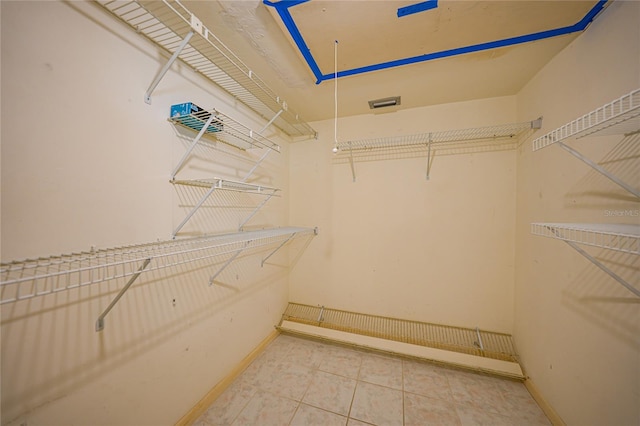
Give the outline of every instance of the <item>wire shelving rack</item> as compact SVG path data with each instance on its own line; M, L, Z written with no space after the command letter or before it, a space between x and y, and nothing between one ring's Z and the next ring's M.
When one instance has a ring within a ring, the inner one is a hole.
M409 135L391 136L339 142L334 148L334 162L338 164L348 162L351 167L353 181L355 182L356 176L354 163L360 161L369 161L377 159L384 159L395 154L399 155L408 154L427 157L427 165L426 178L429 180L432 156L438 150L469 151L480 151L502 149L515 149L518 145L520 138L527 132L541 128L542 118L533 121L496 125L483 127L421 133Z
M191 263L205 261L226 256L232 257L212 275L210 282L234 259L241 253L251 249L276 247L262 259L261 265L278 250L291 240L298 237L317 235L317 229L298 227L283 227L269 229L156 242L77 253L8 262L0 264L0 305L16 302L118 279L129 278L129 281L96 323L96 331L101 330L104 326L104 316L140 274L161 270Z
M174 239L178 233L196 212L216 190L232 191L265 196L264 200L256 206L256 207L247 217L243 219L239 226L239 230L242 230L245 224L274 196L276 196L280 189L261 185L225 179L217 178L201 179L173 180L170 182L177 185L194 186L206 189L204 194L173 232Z
M640 190L621 179L564 142L570 139L579 139L587 136L624 135L640 131L640 89L636 89L538 138L533 141L533 152L551 145L557 145L633 195L640 198ZM584 257L638 297L640 297L640 290L629 283L593 256L579 246L587 245L640 256L640 225L609 224L603 223L588 224L582 223L531 223L531 234L563 240Z
M538 138L533 140L533 150L537 151L547 146L572 138L580 138L592 135L606 135L631 133L640 130L640 89L636 89L627 94L604 105Z
M638 255L640 255L640 225L613 224L599 223L590 224L580 223L531 223L531 232L536 235L554 238L570 242L602 248Z
M554 144L559 146L595 170L635 196L640 198L640 190L611 173L601 166L581 153L576 149L565 144L564 142L571 139L577 139L589 136L598 136L634 133L640 131L640 89L636 89L560 127L533 141L533 152Z
M275 151L279 153L281 149L279 145L228 116L216 110L208 111L204 110L181 116L175 116L168 119L171 123L194 132L199 132L204 129L202 136L212 140L217 140L242 150L256 148L260 149L265 148Z
M640 290L625 280L596 258L580 247L580 245L587 245L636 255L640 255L640 225L611 224L557 223L531 223L531 230L532 234L563 240L576 251L636 296L640 297Z
M274 124L290 137L316 137L316 132L305 121L234 53L191 12L178 0L131 1L127 0L95 0L105 9L153 42L173 55L165 66L152 82L145 96L145 100L150 103L152 93L172 64L178 58L203 75L265 119Z

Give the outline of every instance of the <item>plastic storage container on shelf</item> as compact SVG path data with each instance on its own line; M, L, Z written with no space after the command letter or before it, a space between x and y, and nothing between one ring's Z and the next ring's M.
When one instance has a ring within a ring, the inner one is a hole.
M192 102L185 103L172 105L170 111L170 117L184 126L188 127L197 131L201 130L212 114ZM223 125L222 120L215 118L207 128L208 133L218 132L223 130Z

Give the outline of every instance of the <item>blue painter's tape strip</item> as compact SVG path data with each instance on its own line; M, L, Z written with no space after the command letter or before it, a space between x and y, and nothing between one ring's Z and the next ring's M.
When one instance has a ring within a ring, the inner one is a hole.
M342 71L337 72L338 78L385 69L416 63L464 54L514 45L572 33L584 30L593 20L597 14L601 12L608 0L599 0L597 4L576 24L569 26L526 35L490 42L416 56ZM334 73L321 75L319 82L334 79Z
M272 2L268 0L263 0L263 3L267 6L274 7L290 34L295 43L317 80L315 84L319 84L322 80L322 73L294 21L288 9L291 7L304 3L311 0L285 0L276 2Z
M429 0L407 6L403 7L397 9L397 16L398 18L409 15L433 9L438 7L438 0Z

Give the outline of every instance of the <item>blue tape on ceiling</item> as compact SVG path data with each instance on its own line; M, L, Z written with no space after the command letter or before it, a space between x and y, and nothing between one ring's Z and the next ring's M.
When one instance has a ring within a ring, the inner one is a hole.
M397 9L397 16L398 18L409 15L429 10L433 9L438 7L437 0L428 0L426 1L407 6L403 7Z
M263 0L264 4L271 7L274 7L301 53L305 59L308 65L317 79L316 84L319 84L322 80L323 75L304 40L291 15L288 9L291 7L304 3L311 0L285 0L277 2L272 2L268 0Z
M337 72L337 78L349 76L421 62L475 52L503 47L564 35L585 30L588 25L592 22L596 15L602 11L609 0L598 0L597 4L576 24L569 26L511 38L437 52L371 65ZM334 73L328 74L322 74L294 22L287 8L306 2L311 0L283 0L279 2L272 2L268 0L263 0L264 5L275 7L299 49L317 79L316 84L335 78Z

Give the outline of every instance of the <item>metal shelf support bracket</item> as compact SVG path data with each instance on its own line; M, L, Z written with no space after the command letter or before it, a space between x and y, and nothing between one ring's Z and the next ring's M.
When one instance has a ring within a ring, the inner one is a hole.
M290 236L277 247L268 255L264 258L262 259L261 263L261 267L263 267L265 262L272 256L281 248L288 242L296 235L296 233L292 233Z
M247 174L243 179L242 182L246 182L259 166L267 157L271 150L267 150L256 163ZM263 128L257 133L261 135L263 131L267 129L283 111L281 108L272 118L269 122L266 123Z
M352 180L355 184L356 180L356 177L354 165L353 155L353 151L351 142L349 140L348 145L349 145L350 159L349 157L352 175Z
M174 180L177 173L182 167L184 163L198 143L216 116L212 113L209 118L205 124L194 139L189 147L174 169L171 173L171 179Z
M580 247L574 242L565 240L565 242L596 266L602 270L606 273L612 278L630 291L637 296L640 297L640 290L634 287L612 271L607 267Z
M429 137L427 145L428 145L427 154L427 163L426 180L430 180L431 157L431 151L432 135L433 134L429 133Z
M209 282L209 286L213 285L214 283L215 278L230 264L245 250L250 243L252 241L246 241L243 246L243 247L237 250L222 266L216 273L211 276Z
M173 233L171 237L175 239L176 235L195 213L204 203L211 195L215 190L217 186L213 185L211 187L201 199L192 209L183 220L176 228Z
M194 34L193 30L187 34L171 57L168 61L163 67L159 73L154 79L147 90L144 98L146 104L151 104L151 95L159 83L183 50L186 46Z
M96 322L95 327L96 332L104 330L104 319L106 316L130 287L143 271L149 264L152 258L147 258L142 265L137 271L129 280L127 283L104 311L98 318Z
M556 142L558 145L577 158L585 163L598 172L623 188L635 196L640 198L640 191L634 188L622 180L588 158L576 150L570 147L562 142Z
M275 194L273 193L267 196L253 211L249 216L245 218L239 226L239 231L242 231L244 226L273 196Z

